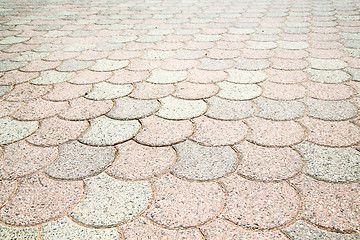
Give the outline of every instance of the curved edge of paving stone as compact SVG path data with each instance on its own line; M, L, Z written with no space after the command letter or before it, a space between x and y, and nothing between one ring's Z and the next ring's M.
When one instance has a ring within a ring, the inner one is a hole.
M41 239L47 240L58 239L74 239L91 240L96 239L117 240L121 239L119 232L115 228L103 229L97 229L85 227L77 224L67 217L65 216L55 221L42 225L40 229L41 231Z
M303 158L306 163L304 169L304 173L319 180L324 181L340 183L358 182L360 179L360 152L350 147L343 148L322 146L309 142L305 141L292 147L296 150L301 154Z
M94 119L89 120L90 122L90 127L78 140L82 143L94 146L106 146L113 145L124 142L132 138L137 135L141 128L141 125L138 120L131 120L127 121L121 120L116 120L109 118L105 116L101 116Z
M20 228L10 227L0 224L0 239L5 240L14 240L18 239L35 240L39 240L40 238L40 236L39 229L35 227L30 227Z
M115 227L132 220L141 215L150 205L152 201L153 195L151 184L147 181L121 181L111 177L104 173L84 180L85 184L85 195L81 202L68 215L76 222L82 225L97 228L106 228Z
M93 83L93 88L89 93L85 94L85 98L93 100L104 100L120 98L129 95L134 89L134 87L130 84L125 84L119 85L106 82L102 82L94 84Z
M13 119L9 117L5 117L0 119L0 145L2 145L12 143L23 139L29 136L35 132L39 127L39 122L37 121L18 121Z

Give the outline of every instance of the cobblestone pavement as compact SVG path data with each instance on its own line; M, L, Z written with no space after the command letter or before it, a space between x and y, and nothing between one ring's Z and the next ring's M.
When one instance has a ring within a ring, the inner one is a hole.
M360 117L360 27L359 0L162 0L112 1L108 0L42 1L1 0L0 5L0 180L0 239L106 239L170 239L211 240L236 239L351 240L360 238Z

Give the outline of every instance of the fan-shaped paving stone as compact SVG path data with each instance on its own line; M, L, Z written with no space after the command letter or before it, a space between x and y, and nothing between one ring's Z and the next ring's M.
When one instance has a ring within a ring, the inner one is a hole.
M83 61L71 59L61 62L63 63L58 67L55 69L62 72L73 72L82 70L87 69L95 64L94 63L93 61Z
M13 87L14 86L0 86L0 97L6 94L7 94L12 91Z
M155 198L153 203L144 215L156 223L171 229L180 228L186 228L201 225L213 219L219 215L224 206L225 194L217 183L213 182L199 183L201 182L192 182L181 180L168 174L154 180L153 185Z
M27 122L23 121L18 121L13 119L9 117L5 117L0 119L0 144L2 145L12 143L20 140L25 138L29 136L33 133L38 129L39 123L36 121L31 121Z
M270 82L287 84L291 84L303 82L307 80L308 79L308 75L306 72L294 70L292 71L284 71L271 68L270 69L266 69L265 71L268 75L268 79Z
M358 115L358 111L357 107L350 103L346 101L326 101L308 98L300 100L308 107L308 116L314 118L325 120L333 121L346 120L356 117Z
M105 82L101 82L93 85L93 90L88 94L85 97L89 99L96 100L102 100L119 98L127 95L132 92L133 88L132 85L128 84L124 85L117 85Z
M121 120L136 119L143 118L151 115L157 111L160 107L160 105L158 101L154 100L141 100L124 97L125 98L115 99L115 107L106 115L108 116L115 119L123 119Z
M256 232L247 230L239 227L232 223L220 218L219 218L214 221L210 223L200 227L200 228L206 239L212 240L219 239L228 239L226 240L235 239L251 240L254 239L264 239L284 240L288 239L279 231L263 232Z
M140 129L140 123L135 120L128 121L114 120L104 116L103 116L90 120L90 127L88 131L84 135L79 138L79 141L85 144L96 146L100 146L113 145L126 141L132 138L137 134Z
M221 82L216 84L220 87L220 92L216 95L219 97L230 100L250 100L255 98L261 95L262 93L262 88L255 84L241 84L233 83L225 81L226 82Z
M47 53L41 53L30 51L26 51L28 52L24 52L20 53L20 55L12 59L12 61L16 61L23 62L37 60L44 58L49 54Z
M188 80L189 82L198 83L202 83L204 84L209 83L213 83L222 81L228 78L228 74L226 72L222 71L209 71L197 69L193 69L188 71L189 75Z
M173 57L175 54L175 52L171 51L166 51L150 50L146 50L144 54L141 58L145 59L154 60L161 60Z
M105 72L117 70L126 67L129 63L129 61L125 60L115 60L101 59L95 61L95 65L89 68L90 70L97 71L105 71Z
M208 147L200 145L191 141L185 141L185 142L175 145L175 148L178 155L178 160L172 172L175 175L181 178L198 181L203 181L214 180L225 176L235 171L237 167L239 159L235 151L231 148L227 146L223 147Z
M83 194L83 183L79 181L63 182L65 181L56 181L46 177L39 173L19 180L19 188L14 197L0 211L0 217L5 224L15 226L31 226L41 224L60 217L66 214L67 211L77 205L81 199Z
M107 229L101 229L87 228L76 224L67 217L62 218L57 220L58 221L51 222L41 226L41 238L46 240L55 239L67 239L65 240L75 239L92 240L94 239L101 240L99 239L117 240L121 239L117 230L113 228Z
M300 144L293 147L300 152L306 162L306 166L304 170L304 173L314 177L321 180L335 182L357 182L360 178L360 153L352 148L334 148L321 146L308 142L304 142Z
M237 61L236 68L242 70L260 70L268 68L270 66L271 62L267 60L255 59L250 59L240 58L235 61Z
M213 119L207 117L201 116L201 117L193 119L195 126L195 132L190 139L194 141L202 144L206 146L217 146L232 145L242 141L245 138L249 131L249 128L241 121L225 121Z
M31 240L36 240L40 239L40 236L38 228L34 227L24 228L18 228L8 227L4 225L0 225L0 238L4 240L22 239Z
M16 62L5 60L0 62L0 72L4 72L18 69L25 66L28 63L26 62Z
M229 74L229 79L228 77L227 81L235 83L245 83L243 84L252 83L256 83L264 81L267 77L266 73L262 71L247 71L234 69L230 69L225 71Z
M355 240L359 239L360 235L358 234L343 234L332 232L326 231L319 228L313 226L301 220L299 220L292 225L282 230L282 231L286 233L287 236L291 237L291 239L298 240L304 239L304 236L309 239L318 240Z
M255 49L264 50L273 49L277 47L276 43L272 42L268 42L254 41L247 41L246 43L248 48L251 49Z
M78 85L65 82L63 83L55 84L51 92L42 97L43 99L53 101L63 101L70 100L81 97L88 93L93 89L92 85Z
M13 143L4 147L3 153L0 157L0 166L2 170L0 172L0 179L13 179L23 177L27 175L30 175L48 165L57 158L58 154L57 148L53 147L47 148L37 147L29 144L24 141L18 141L20 142Z
M175 58L178 59L197 59L202 58L206 55L206 51L198 50L192 50L180 49L176 51L176 53Z
M49 61L39 60L35 60L30 62L29 63L29 64L21 68L20 70L26 72L33 72L44 71L52 69L54 69L60 65L62 63L58 61Z
M335 70L342 69L346 67L347 67L347 63L345 61L337 59L325 59L311 58L307 58L307 60L310 64L313 69L326 70Z
M346 82L350 80L350 75L343 71L339 70L333 70L331 71L323 70L309 69L305 71L309 74L310 74L310 80L314 82L323 83L335 84L338 83Z
M73 78L75 77L75 73L60 72L52 70L48 71L45 71L41 72L39 77L34 79L35 80L30 81L31 84L40 85L46 85L55 84L68 81Z
M360 186L358 183L350 184L338 184L319 181L301 174L301 176L291 181L291 182L298 190L302 196L303 206L303 210L302 217L307 221L333 231L348 232L359 231L359 214L358 207L360 203L360 198L357 196L360 190Z
M236 63L232 60L218 60L207 58L204 58L200 59L200 64L199 69L206 70L215 71L220 70L224 70L232 68L235 64Z
M45 55L46 56L42 58L45 60L50 61L58 61L71 59L76 57L80 55L80 53L74 52L56 51L58 52L52 52L49 54L45 53L41 53Z
M46 118L51 117L59 113L64 111L69 106L67 102L53 102L44 100L40 98L41 99L37 99L26 102L25 106L23 107L18 111L11 115L14 119L29 121L34 120L38 120Z
M191 69L199 65L199 62L196 60L189 60L171 59L165 59L162 65L161 66L162 69L173 71L182 71L186 70Z
M130 180L139 180L148 179L153 177L158 176L169 171L173 167L177 160L177 156L175 151L170 147L151 147L138 144L132 141L129 141L121 144L116 145L117 151L117 156L115 160L111 165L105 172L109 175L119 179Z
M213 49L212 49L209 49L207 54L205 55L208 57L214 59L231 59L239 56L241 53L240 51L232 50Z
M113 60L125 60L134 58L139 57L143 54L141 51L128 51L120 49L119 50L113 51L112 52L108 59Z
M280 49L276 49L275 51L274 49L275 55L275 57L279 58L288 59L302 59L309 56L309 52L308 52L304 50L292 50Z
M89 126L89 123L85 121L67 121L60 119L57 117L52 117L52 118L41 120L39 129L31 136L26 139L29 143L39 146L56 146L69 141L77 139Z
M96 72L88 70L84 70L77 72L76 76L69 81L70 83L77 84L91 84L101 82L106 80L113 76L112 75L110 72Z
M84 180L85 184L85 196L73 211L69 213L69 216L78 222L86 226L98 228L103 227L113 227L132 220L140 215L149 205L152 199L152 191L150 183L146 181L142 181L130 182L117 180L102 173L102 174Z
M197 84L186 81L185 82L181 82L176 84L176 92L172 95L178 98L193 100L208 98L213 96L217 94L219 90L218 86L214 84Z
M345 69L347 73L348 73L352 76L352 80L356 81L360 81L360 70L357 68L347 68ZM6 73L5 74L6 76Z
M4 100L12 102L17 102L28 101L42 96L49 92L51 90L51 86L37 86L27 83L23 83L21 84L15 85L14 89L9 93L2 97Z
M305 49L309 47L309 44L307 42L295 41L297 42L291 41L277 41L277 43L280 49L281 48L285 49L294 50Z
M186 79L188 75L186 71L171 71L159 69L158 69L151 71L151 76L146 80L149 82L159 84L165 84L174 83L182 81Z
M188 120L178 120L176 121L163 119L155 116L151 116L140 120L142 127L141 129L134 139L138 142L146 145L155 146L165 146L170 145L184 141L192 135L194 131L194 126L192 122ZM158 130L161 129L161 131Z
M0 79L0 85L13 85L22 83L27 82L39 76L39 73L31 72L23 72L16 70L13 71L5 72L3 76Z
M99 101L90 100L82 97L71 100L70 101L70 107L64 112L58 115L62 118L68 120L85 120L94 118L105 114L110 111L110 110L113 106L113 102L111 100Z
M141 99L146 100L162 98L168 96L174 92L175 92L175 86L171 84L155 84L147 82L141 82L137 83L133 83L134 89L133 91L129 96L136 99Z
M289 70L301 70L307 68L309 64L308 63L306 60L298 59L289 59L275 58L271 58L272 65L270 66L275 69L284 70L288 71Z
M95 147L89 146L82 144L77 141L73 141L59 146L59 157L45 169L45 173L46 173L53 178L67 180L74 180L83 179L97 174L101 172L114 161L115 157L115 149L112 147Z
M116 84L127 84L141 82L149 78L150 74L148 71L130 71L125 69L121 69L113 72L113 76L109 79L106 81L108 82Z
M20 43L27 41L31 38L27 37L24 37L8 36L10 37L6 37L0 41L0 45L8 45Z
M207 111L207 103L202 100L186 100L175 98L170 96L159 100L161 103L161 107L159 111L155 114L158 116L166 119L177 120L189 119L197 117L203 114Z
M209 105L209 109L206 113L205 115L212 118L222 120L238 120L250 117L251 116L255 113L256 109L255 105L252 102L248 101L236 101L228 100L217 97L213 97L205 100Z
M0 118L2 118L11 114L15 112L21 108L26 104L22 102L14 102L0 101Z
M360 142L360 127L348 121L327 121L306 117L298 121L301 123L307 128L308 132L307 140L314 143L325 146L336 147L341 147L350 146Z
M243 176L253 179L257 180L266 181L276 181L288 179L293 177L301 172L303 165L303 161L300 155L295 151L288 147L284 148L276 148L262 147L248 142L244 142L234 147L240 152L242 158L237 172Z
M254 100L254 102L258 107L258 111L257 116L265 119L278 121L287 120L293 120L301 117L305 115L306 111L304 104L301 103L296 101L281 101L273 100L265 98L258 98Z
M276 146L281 147L293 145L299 143L304 140L305 136L305 129L301 125L296 122L292 121L274 121L266 120L259 118L251 118L246 120L246 122L252 130L250 135L248 138L249 141L260 145L267 146Z
M4 206L13 195L14 194L16 193L18 185L17 181L4 180L0 180L0 194L1 192L0 199L0 207Z
M306 82L301 84L307 88L307 93L309 97L317 99L326 100L342 100L346 99L351 98L354 93L355 92L353 88L347 85L343 84L328 84L312 82Z
M259 84L262 88L264 92L263 92L262 96L265 97L276 100L294 100L299 99L305 97L306 93L306 88L303 86L299 84L281 84L269 82L264 82Z
M137 71L146 71L155 69L160 68L162 62L157 60L153 60L137 59L132 59L131 58L130 63L127 67L128 70Z
M195 229L183 230L169 230L161 227L154 224L149 220L140 217L131 222L124 225L119 226L118 228L124 239L124 240L141 239L149 239L153 238L160 239L188 239L199 240L204 239L202 235L199 231Z
M250 181L236 175L220 180L224 185L229 197L223 217L242 227L253 229L272 229L287 225L295 219L301 207L300 198L297 193L287 182L269 183Z

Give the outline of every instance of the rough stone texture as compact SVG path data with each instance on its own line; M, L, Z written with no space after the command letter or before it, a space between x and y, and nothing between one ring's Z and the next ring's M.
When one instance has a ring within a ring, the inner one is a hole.
M40 236L39 231L36 227L16 228L8 227L4 225L0 225L0 238L4 240L22 239L31 240L36 240L40 239Z
M28 121L30 122L20 121L16 120L9 117L5 117L0 119L0 145L2 145L12 143L23 139L29 136L37 130L40 124L36 121Z
M255 98L261 95L262 93L262 88L255 84L238 84L225 81L226 82L217 83L217 84L220 88L220 92L216 95L219 97L230 100L250 100Z

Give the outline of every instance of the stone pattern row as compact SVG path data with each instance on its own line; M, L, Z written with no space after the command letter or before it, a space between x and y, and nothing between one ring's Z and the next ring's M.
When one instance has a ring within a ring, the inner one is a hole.
M293 239L359 239L360 124L359 120L360 68L359 2L355 0L281 1L271 0L237 1L52 1L44 5L40 1L1 1L0 44L0 234L1 239Z

